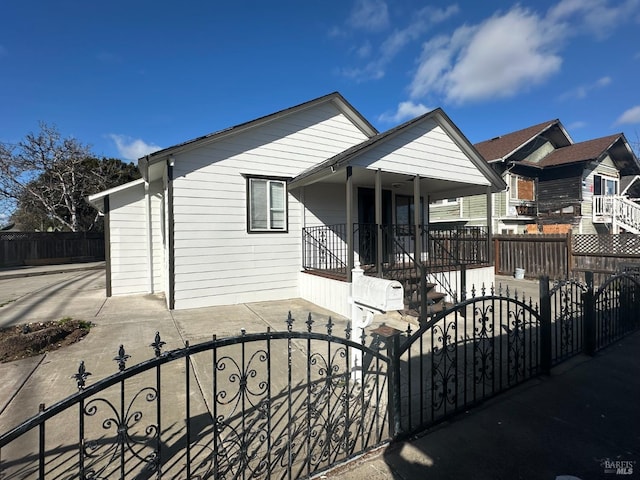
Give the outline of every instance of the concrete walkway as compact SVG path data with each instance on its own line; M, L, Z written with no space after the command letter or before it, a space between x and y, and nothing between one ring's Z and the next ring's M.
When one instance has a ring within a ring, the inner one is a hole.
M640 332L611 346L593 358L580 356L554 369L552 376L535 379L439 426L421 437L386 447L324 474L323 478L358 479L504 479L617 478L615 468L631 468L623 478L640 478L640 412L637 407L640 396ZM71 378L80 360L86 361L92 383L117 371L114 359L119 344L124 344L132 365L152 357L150 344L156 331L160 331L167 350L210 339L214 333L220 337L238 334L243 327L248 331L283 330L288 310L297 321L297 328L301 330L310 310L320 329L331 313L300 299L168 312L162 296L105 297L100 282L102 272L81 270L64 274L60 282L32 295L26 295L0 308L0 321L19 318L26 320L42 318L50 308L57 316L62 314L93 321L96 325L85 339L69 347L40 356L0 365L0 432L4 432L36 413L40 402L50 405L77 391ZM406 327L401 318L377 318L376 323L385 322L402 329ZM337 332L346 325L346 319L334 316ZM521 286L536 291L532 282Z

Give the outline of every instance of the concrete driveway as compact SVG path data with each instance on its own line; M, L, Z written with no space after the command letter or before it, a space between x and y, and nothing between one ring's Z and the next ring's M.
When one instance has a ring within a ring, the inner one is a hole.
M90 384L117 372L117 365L113 360L121 343L130 357L128 367L153 357L153 350L149 347L158 331L166 343L164 350L182 348L187 341L194 344L210 340L214 334L219 338L241 334L242 329L248 332L281 331L286 329L286 321L289 311L296 320L295 330L306 330L305 322L310 312L315 322L315 331L326 333L325 327L330 316L335 324L334 335L343 336L348 320L301 299L291 299L274 302L264 302L176 311L167 310L164 297L156 295L105 297L104 270L88 270L18 278L0 278L0 327L29 322L56 320L66 317L88 321L95 325L83 340L68 347L42 355L8 363L0 363L0 378L4 379L0 393L0 432L4 432L37 413L39 404L44 402L48 406L76 392L76 386L71 377L77 370L79 362L83 360L91 373ZM404 329L407 325L399 318L376 318L377 325L383 322Z
M105 278L104 270L85 270L45 275L11 278L0 278L0 328L16 324L49 320L57 320L66 317L90 320L98 315L106 300L105 295Z

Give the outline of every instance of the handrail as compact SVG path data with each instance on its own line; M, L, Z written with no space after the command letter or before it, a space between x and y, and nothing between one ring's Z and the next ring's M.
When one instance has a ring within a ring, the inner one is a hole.
M382 228L383 237L392 239L394 261L390 264L383 264L383 274L393 277L393 272L401 272L414 271L419 281L419 297L420 301L419 312L419 318L421 322L426 320L428 303L427 298L426 278L427 273L423 264L417 261L404 245L400 241L401 236L397 233L400 227L405 235L402 237L409 237L415 239L415 230L413 226L403 225L383 225ZM409 305L411 302L412 291L405 288L405 300L409 297ZM391 265L398 265L402 265L398 268L391 268ZM402 273L400 279L406 279Z
M336 270L346 274L347 263L327 245L328 241L328 232L341 239L345 237L344 232L346 232L346 224L337 224L332 225L309 227L302 228L303 252L303 269L313 269ZM312 262L307 257L307 244L316 250L319 261L319 265L311 265ZM346 244L341 248L346 249Z
M632 233L640 233L640 205L630 200L627 196L611 195L594 195L592 202L592 221L595 223L618 223L624 228Z
M462 265L457 258L445 247L443 243L438 240L428 229L428 226L422 225L421 228L423 236L426 240L422 245L426 244L428 248L431 242L432 246L438 243L442 251L447 253L453 262L450 266L458 267ZM435 283L441 287L447 295L457 303L457 293L446 275L437 276L433 274L431 276ZM429 265L429 270L433 271L435 265L432 261L435 254L435 248L433 250L427 248L427 254L426 259Z

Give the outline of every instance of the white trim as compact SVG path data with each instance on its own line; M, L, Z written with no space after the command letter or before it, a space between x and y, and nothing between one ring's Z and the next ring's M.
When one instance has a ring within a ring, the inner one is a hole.
M94 194L88 196L87 199L89 202L93 203L98 200L100 200L109 195L120 192L127 189L134 187L141 184L146 181L142 178L135 180L107 190Z
M276 179L257 177L248 177L249 184L247 204L248 204L248 222L249 232L286 232L288 228L287 195L287 182L280 179ZM257 181L265 182L266 188L266 228L257 228L253 226L252 203L253 192L252 185ZM271 194L271 186L274 184L280 184L282 187L282 204L283 224L282 228L273 227L273 215L274 209L271 204L272 203Z

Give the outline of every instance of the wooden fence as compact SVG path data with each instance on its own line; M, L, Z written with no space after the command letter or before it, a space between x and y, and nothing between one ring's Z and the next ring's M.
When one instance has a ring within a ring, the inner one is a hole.
M0 232L0 267L6 267L28 265L55 264L88 261L100 261L105 259L104 235L100 233L78 232L53 232L49 233L31 232Z
M494 235L495 273L501 275L513 275L517 267L525 270L525 276L529 278L537 278L541 275L547 275L552 279L563 279L571 277L583 279L585 271L593 271L596 276L595 281L600 282L606 277L618 271L628 269L640 269L640 236L632 234L614 234L595 235L580 234L570 235Z

